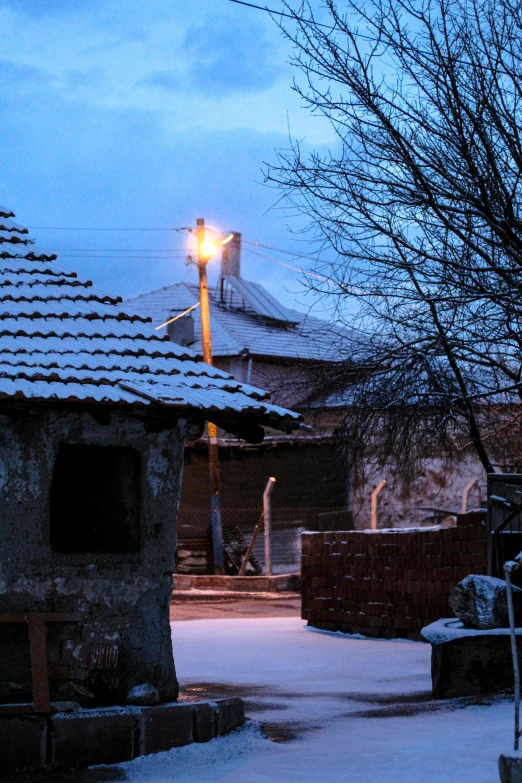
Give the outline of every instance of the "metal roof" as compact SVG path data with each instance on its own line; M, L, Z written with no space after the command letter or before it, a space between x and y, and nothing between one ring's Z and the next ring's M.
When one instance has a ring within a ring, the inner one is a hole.
M220 302L229 309L246 311L251 308L252 313L265 319L283 324L297 324L300 320L296 313L292 312L281 304L261 285L233 275L228 275L222 278L219 296Z
M259 284L236 279L240 286L246 283L250 291L255 291L276 303L280 313L286 312L293 320L285 323L272 317L263 317L251 308L240 308L225 298L222 305L220 286L209 291L213 353L215 357L251 356L260 358L311 362L336 361L348 355L350 344L350 333L338 324L329 322L283 307ZM162 324L173 314L181 313L199 301L198 286L186 283L179 283L126 300L126 306L142 316L149 315L155 326ZM195 341L191 347L201 351L201 337L200 320L196 310L194 317Z
M56 255L39 249L23 227L8 220L14 213L0 206L0 289L0 400L17 400L104 403L139 406L162 406L183 411L185 415L198 413L219 422L247 417L263 424L280 429L291 429L299 425L299 414L268 404L266 392L238 382L230 375L204 363L198 353L172 343L166 335L154 331L147 316L126 311L121 305L122 300L99 291L90 282L79 279L75 273L64 271L54 263Z

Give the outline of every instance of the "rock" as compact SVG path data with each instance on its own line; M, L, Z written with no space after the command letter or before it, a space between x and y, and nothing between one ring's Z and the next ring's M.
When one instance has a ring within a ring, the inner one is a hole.
M504 580L492 577L479 575L470 575L463 580L450 591L448 602L457 617L464 625L481 630L486 630L503 627L508 627L509 623L508 615L506 585ZM513 586L513 594L516 624L518 628L522 623L522 589Z
M141 706L147 706L154 705L159 703L159 694L158 689L148 683L147 683L133 687L129 692L126 700L127 704Z
M499 771L501 783L522 783L522 758L520 755L506 754L501 754L499 758Z

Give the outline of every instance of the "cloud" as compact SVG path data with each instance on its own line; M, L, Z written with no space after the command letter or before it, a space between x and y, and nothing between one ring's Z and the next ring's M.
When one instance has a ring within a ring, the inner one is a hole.
M2 83L2 102L0 106L0 113L10 109L14 106L27 106L27 101L32 99L41 91L52 90L52 80L48 73L32 66L16 63L11 60L0 58L0 76Z
M276 82L281 72L281 67L278 61L279 54L274 47L267 39L264 26L255 19L224 16L214 16L208 18L203 25L190 27L185 37L182 51L188 59L187 76L191 87L208 94L238 92L246 93L266 90Z
M58 15L66 15L92 7L95 3L98 4L100 0L0 0L0 7L9 8L18 12L22 11L36 17L42 17Z
M156 71L140 83L149 86L160 87L170 91L178 91L184 87L184 81L182 76L181 78L179 71Z

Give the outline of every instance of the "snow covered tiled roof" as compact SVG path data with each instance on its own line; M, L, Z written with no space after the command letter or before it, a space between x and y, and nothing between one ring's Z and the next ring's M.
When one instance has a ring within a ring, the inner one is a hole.
M338 360L348 352L349 333L340 326L294 310L290 311L296 322L285 325L264 319L249 312L220 305L218 291L209 290L213 355L219 357L246 355L262 358L320 362ZM164 323L172 313L182 312L199 301L198 286L189 284L179 283L126 300L126 305L136 313L151 316L155 326ZM194 318L196 342L191 347L201 351L201 334L199 318Z
M166 335L154 331L147 316L126 312L119 297L113 297L98 290L88 281L79 280L75 273L64 271L55 263L56 255L37 248L26 229L10 220L15 214L0 206L0 400L62 401L144 406L156 405L179 409L186 414L200 414L217 422L248 417L260 423L281 429L298 427L299 415L268 403L265 392L234 380L230 375L204 363L201 356L191 350L172 343Z

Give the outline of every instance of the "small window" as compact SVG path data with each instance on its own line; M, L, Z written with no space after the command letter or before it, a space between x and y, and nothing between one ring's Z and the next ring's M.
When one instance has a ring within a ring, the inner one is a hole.
M140 510L140 454L132 448L77 445L65 445L60 448L55 464L50 496L50 532L52 549L57 552L70 553L86 552L113 553L136 552L139 546Z

